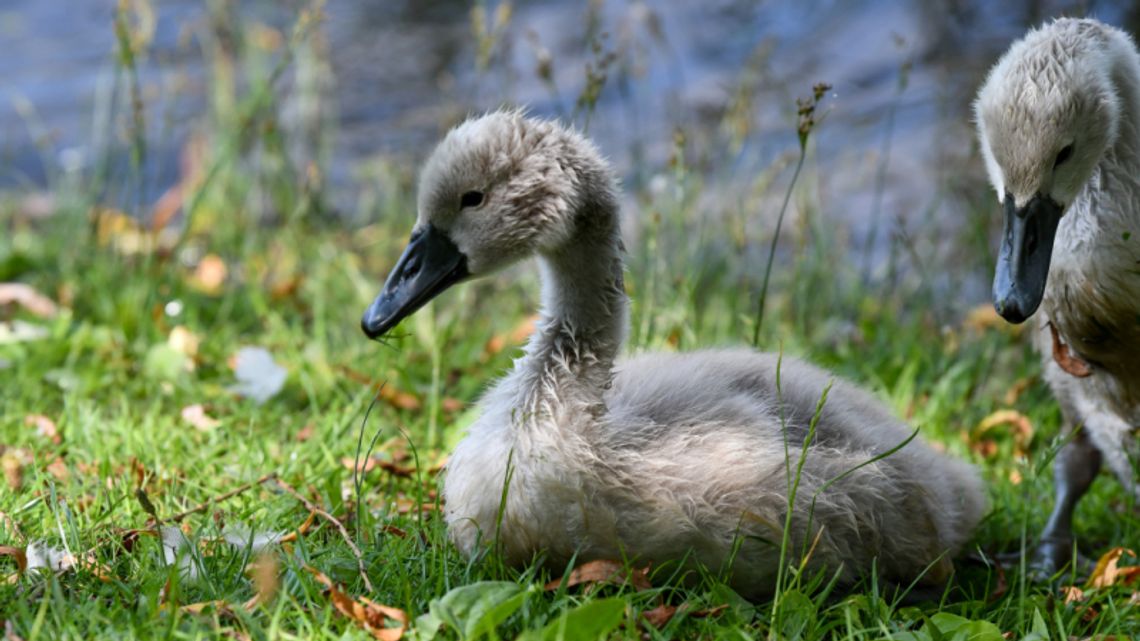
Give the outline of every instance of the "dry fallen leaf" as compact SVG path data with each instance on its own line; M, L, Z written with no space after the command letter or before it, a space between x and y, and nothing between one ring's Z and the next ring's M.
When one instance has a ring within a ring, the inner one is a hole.
M355 469L357 472L366 473L378 468L400 478L412 478L415 474L417 468L406 466L402 466L397 463L372 457L364 461L358 463L352 458L344 456L341 460L342 465L349 470Z
M384 385L379 392L379 397L393 407L400 409L412 411L419 410L422 406L420 401L413 393L397 390L394 386L388 385Z
M1132 550L1117 546L1100 557L1086 584L1087 588L1104 588L1119 584L1129 585L1140 578L1140 566L1119 566L1119 560L1126 555L1136 559L1136 555Z
M49 440L54 444L60 444L62 440L56 425L51 419L46 416L37 414L33 414L25 416L24 423L28 426L34 426L40 436Z
M352 597L338 589L328 576L307 564L305 567L326 590L330 600L336 610L370 633L373 637L381 641L397 641L402 638L407 626L408 618L404 610L378 604L365 597ZM388 622L396 622L396 627L388 627Z
M0 305L18 304L32 314L42 318L51 318L59 312L55 303L49 298L40 293L30 286L22 283L13 283L0 283Z
M1003 403L1008 406L1015 405L1017 401L1020 397L1030 386L1033 383L1034 379L1030 377L1024 377L1015 381L1006 392L1003 398Z
M304 442L310 440L315 434L315 424L309 423L304 426L295 436L295 439L299 442Z
M396 526L389 524L385 524L381 526L380 530L385 533L390 534L399 538L407 538L408 534L406 531Z
M168 345L178 352L193 359L197 356L200 344L200 338L186 327L181 324L172 328L168 336Z
M282 544L296 541L299 536L303 536L307 534L315 521L317 514L316 512L310 512L305 521L297 528L285 534L279 538L277 542Z
M663 627L677 614L684 614L692 618L712 618L718 616L728 609L728 604L721 604L710 608L696 609L689 601L677 606L673 606L663 603L648 611L643 611L642 615L648 623L659 629Z
M992 304L984 303L971 308L967 313L961 325L978 333L993 329L1004 330L1016 333L1020 331L1020 326L1013 325L1004 320L996 311Z
M4 621L4 641L24 641L23 637L20 636L16 633L14 623L10 619Z
M251 610L260 605L267 605L272 602L276 595L280 586L279 575L279 567L275 555L262 553L258 559L247 568L247 573L251 575L255 591L254 595L242 605L247 610Z
M1085 595L1083 590L1075 586L1070 585L1066 586L1062 586L1061 589L1063 596L1063 601L1066 605L1074 603L1079 603L1085 601Z
M416 510L417 504L414 500L400 495L395 501L397 514L407 514ZM418 505L419 511L424 512L434 511L436 507L434 503L425 502Z
M18 491L23 486L23 466L32 461L32 457L22 450L9 450L0 455L0 463L6 483L11 490Z
M678 607L663 603L650 610L643 611L641 615L649 624L658 629L662 628L674 617L678 610Z
M199 262L190 281L191 285L204 293L213 294L219 292L228 274L228 269L224 260L215 254L206 254Z
M208 415L202 404L195 404L184 407L181 411L181 418L197 429L203 431L209 431L218 427L222 422Z
M212 600L201 602L184 605L179 608L181 612L189 614L199 614L208 609L213 609L220 614L233 615L232 611L228 603L223 600Z
M12 546L0 546L0 557L10 557L15 561L18 572L22 573L27 570L28 562L24 548Z
M997 453L997 444L983 436L998 426L1009 425L1011 429L1014 442L1014 456L1026 456L1028 446L1034 434L1034 429L1029 419L1021 413L1014 410L1006 409L995 411L983 419L970 433L969 437L971 449L985 457L990 457Z
M57 457L45 467L46 471L59 481L67 481L70 477L70 471L61 457Z
M529 336L534 332L539 315L531 315L510 331L506 333L493 336L486 344L484 350L487 355L490 356L497 354L507 347L519 345L526 341Z
M592 585L606 583L624 585L628 584L638 590L650 589L652 586L648 578L649 567L627 570L622 563L614 560L599 559L586 562L573 569L568 577L560 578L547 583L543 588L548 591L564 587L568 588L581 584Z

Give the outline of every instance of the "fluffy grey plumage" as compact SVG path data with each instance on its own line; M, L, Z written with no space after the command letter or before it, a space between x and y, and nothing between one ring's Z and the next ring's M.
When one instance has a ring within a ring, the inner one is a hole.
M472 120L451 131L428 161L421 177L418 228L445 234L464 256L471 275L482 275L527 256L537 255L543 278L543 315L524 355L481 401L482 414L450 458L444 483L445 513L452 540L468 556L497 538L506 561L524 565L540 553L556 569L572 559L629 557L657 564L694 558L715 571L727 569L735 542L742 542L731 568L731 584L750 597L772 591L789 494L788 465L793 469L821 393L834 381L806 459L791 526L792 560L818 540L808 566L838 571L846 581L869 573L874 562L882 578L907 583L925 573L929 580L944 580L953 554L965 543L984 511L983 489L972 467L939 454L917 439L882 461L865 463L905 441L912 432L865 392L808 364L788 359L780 371L783 406L776 386L777 356L742 349L643 355L619 361L627 317L615 181L607 164L587 139L554 123L503 111ZM486 194L479 206L461 207L462 195L474 189Z
M1067 563L1072 551L1071 512L1104 462L1132 492L1136 490L1131 450L1135 448L1134 430L1140 425L1140 94L1140 58L1129 35L1094 20L1060 19L1033 31L1014 44L993 69L977 97L976 118L989 176L1000 197L1006 193L1022 204L1037 194L1046 194L1062 208L1040 310L1030 322L1045 365L1045 376L1061 407L1067 432L1084 426L1058 456L1056 467L1057 503L1037 553L1037 565L1050 572ZM1091 376L1066 364L1066 351L1088 363ZM1068 145L1071 159L1057 156ZM1056 346L1049 324L1058 332Z

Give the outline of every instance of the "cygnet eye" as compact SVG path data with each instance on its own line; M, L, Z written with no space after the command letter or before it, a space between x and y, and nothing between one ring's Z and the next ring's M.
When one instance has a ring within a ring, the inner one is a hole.
M1053 167L1055 169L1070 159L1073 152L1073 145L1069 144L1062 148L1056 157Z
M460 207L462 209L470 207L477 207L483 203L484 197L484 193L480 191L468 191L461 196Z

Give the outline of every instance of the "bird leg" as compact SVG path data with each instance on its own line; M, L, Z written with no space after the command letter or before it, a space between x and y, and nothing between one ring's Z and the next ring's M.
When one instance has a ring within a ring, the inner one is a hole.
M1072 560L1074 539L1072 531L1073 512L1078 502L1089 488L1099 471L1102 461L1102 454L1089 439L1084 428L1078 428L1072 439L1061 448L1054 463L1055 503L1053 510L1044 528L1030 565L1036 574L1046 577L1055 575Z

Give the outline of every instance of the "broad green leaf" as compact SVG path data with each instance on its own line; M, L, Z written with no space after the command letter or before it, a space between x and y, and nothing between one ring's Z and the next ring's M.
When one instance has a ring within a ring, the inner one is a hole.
M609 598L586 603L564 613L541 630L528 631L519 636L517 641L597 641L604 638L621 623L626 605L624 600L619 598Z
M442 597L431 602L428 613L418 618L416 624L417 636L421 641L434 638L443 623L458 633L461 639L477 639L492 634L499 625L522 606L528 594L523 587L513 582L497 581L485 581L455 588Z

